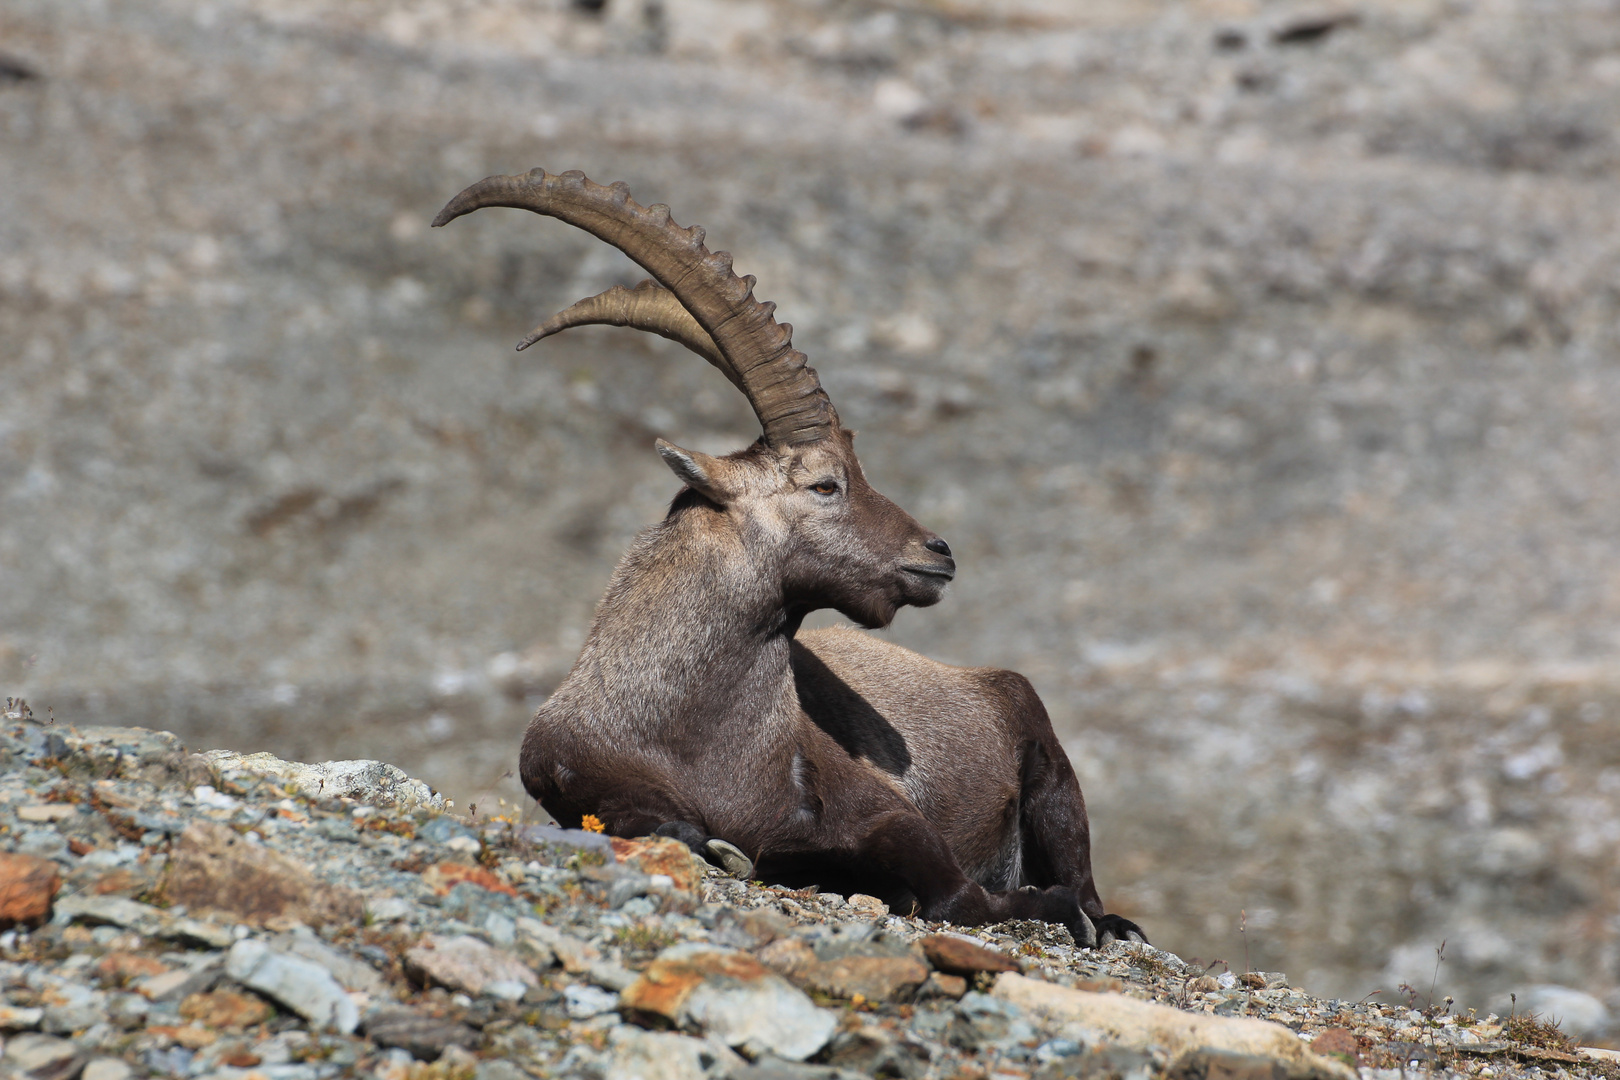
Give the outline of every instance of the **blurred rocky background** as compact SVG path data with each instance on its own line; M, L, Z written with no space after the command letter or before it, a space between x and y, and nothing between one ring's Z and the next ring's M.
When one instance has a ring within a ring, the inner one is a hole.
M1566 1026L1601 1034L1620 994L1620 490L1613 475L1620 410L1620 4L1612 0L1361 0L1345 6L1207 0L10 0L0 7L0 682L64 723L144 723L210 745L300 758L383 757L488 813L519 796L510 772L523 723L569 665L615 558L676 490L650 446L656 434L714 452L743 446L756 431L742 399L702 362L661 339L593 327L515 354L521 332L572 299L643 276L616 252L558 223L507 210L426 228L447 197L487 173L578 168L700 224L779 305L859 440L873 482L951 540L963 572L943 605L901 615L893 638L950 662L1012 666L1032 676L1065 736L1091 803L1103 895L1178 954L1278 971L1318 994L1405 1000L1402 983L1478 1008L1557 993Z

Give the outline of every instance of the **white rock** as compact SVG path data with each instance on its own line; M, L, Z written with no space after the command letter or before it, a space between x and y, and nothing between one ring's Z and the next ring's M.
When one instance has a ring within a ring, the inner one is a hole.
M66 1039L40 1034L23 1034L8 1040L5 1045L3 1059L7 1075L24 1075L37 1071L43 1075L68 1074L75 1070L68 1064L78 1053L73 1043Z
M443 810L444 800L421 781L412 778L395 766L374 760L344 760L309 764L285 761L267 753L245 755L225 750L209 750L201 755L220 773L235 770L267 778L284 785L295 785L299 792L311 797L330 798L346 797L372 804L391 804L405 807L425 806Z
M130 1080L133 1074L131 1067L125 1062L116 1058L104 1057L91 1060L86 1066L79 1080Z
M768 1053L792 1061L802 1061L825 1045L838 1025L834 1013L816 1007L805 993L763 966L750 954L701 942L688 942L665 949L633 985L625 990L620 1001L626 1008L660 1015L684 1029L700 1032L755 1057Z
M329 1027L343 1034L353 1033L359 1022L359 1009L326 968L312 961L276 952L257 939L248 938L235 943L226 958L226 972L232 979L275 1000L317 1027Z
M564 991L564 995L567 1011L570 1017L577 1020L584 1020L601 1014L615 1011L619 1005L619 995L593 986L580 984L568 986Z
M738 1075L748 1064L725 1045L677 1034L645 1031L629 1025L618 1025L609 1033L609 1080L702 1080L706 1077L705 1062L717 1062L715 1073Z
M991 995L1051 1023L1074 1025L1113 1045L1135 1050L1162 1049L1173 1058L1186 1054L1216 1050L1268 1058L1282 1065L1292 1078L1357 1080L1354 1072L1342 1064L1312 1054L1299 1036L1280 1024L1255 1019L1206 1015L1134 999L1121 994L1080 991L1005 972L997 976Z
M371 920L378 923L404 921L409 919L414 910L414 905L405 899L394 896L384 896L366 900L366 911Z

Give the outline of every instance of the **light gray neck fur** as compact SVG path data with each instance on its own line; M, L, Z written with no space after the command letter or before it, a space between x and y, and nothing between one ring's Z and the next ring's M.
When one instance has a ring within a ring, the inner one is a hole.
M786 734L799 713L789 662L789 646L799 620L786 610L772 546L766 538L741 535L735 520L705 504L684 508L642 534L617 566L578 661L542 711L573 731L588 729L593 736L645 747L694 747L729 741L757 752L774 726Z

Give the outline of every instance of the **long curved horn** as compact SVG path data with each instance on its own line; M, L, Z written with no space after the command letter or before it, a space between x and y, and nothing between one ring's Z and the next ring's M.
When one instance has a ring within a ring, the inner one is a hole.
M549 336L579 325L607 325L632 328L654 333L677 342L708 360L735 385L746 393L740 377L721 354L714 342L672 292L649 279L630 289L618 284L600 294L579 301L548 319L530 332L517 346L518 352Z
M838 428L838 416L804 355L791 347L791 326L773 321L774 304L753 299L754 277L736 277L729 252L708 252L702 227L682 228L671 221L669 207L659 204L644 208L630 199L627 185L620 182L607 187L593 183L577 170L558 175L536 169L522 176L492 176L470 186L449 202L432 223L436 228L484 206L508 206L556 217L620 249L668 288L712 339L718 351L738 375L738 383L754 409L770 446L790 446L823 440Z

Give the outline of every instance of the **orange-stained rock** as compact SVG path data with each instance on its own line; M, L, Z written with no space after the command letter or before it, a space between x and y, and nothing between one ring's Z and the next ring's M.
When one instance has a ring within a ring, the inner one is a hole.
M785 937L772 942L755 953L762 963L779 973L797 982L817 961L813 951L805 942L796 938Z
M458 884L466 882L491 891L513 896L517 895L515 888L499 879L487 869L477 866L445 862L428 867L421 875L423 882L431 887L437 895L446 895Z
M1340 1026L1322 1031L1311 1043L1312 1052L1325 1057L1332 1057L1343 1061L1353 1067L1359 1065L1359 1043L1353 1032Z
M691 850L685 843L670 837L650 836L633 839L610 838L616 859L621 862L635 860L646 874L663 874L672 878L676 888L690 892L697 891L700 878Z
M923 938L920 944L929 963L939 970L952 974L968 976L983 972L996 973L1019 970L1018 963L1003 953L954 935L936 934Z
M695 989L714 976L745 984L759 982L771 977L771 972L753 957L740 951L712 949L679 959L657 958L630 987L621 993L621 1007L674 1020L678 1018L687 999Z
M515 956L468 935L450 936L427 934L414 946L406 951L402 959L407 975L423 985L439 985L476 996L502 984L515 985L516 996L521 996L524 987L538 987L539 980L532 970Z
M208 1046L218 1040L217 1033L189 1024L182 1026L174 1026L166 1025L149 1027L145 1030L150 1034L166 1037L183 1047L194 1050Z
M180 1017L206 1027L243 1028L264 1022L271 1014L271 1007L261 998L232 991L221 990L212 992L192 994L184 999L179 1006Z
M261 925L270 920L297 920L316 927L328 923L360 923L364 907L359 893L318 881L302 864L281 853L250 842L229 827L199 821L186 827L174 852L165 891L170 902L187 905L193 915L207 911L220 911L239 921Z
M959 999L964 996L968 988L967 980L960 976L945 974L937 971L930 974L929 978L919 990L917 996L921 999L936 998Z
M54 899L61 886L60 874L55 863L47 859L22 854L0 853L0 930L18 925L39 926L49 917Z
M144 880L125 868L119 868L99 877L92 885L90 891L95 895L101 896L117 894L129 895L135 893L145 884Z
M96 964L95 973L103 981L122 986L135 979L165 974L170 970L168 966L150 956L126 952L110 952Z
M819 960L801 972L795 981L835 997L852 998L859 996L874 1001L905 1001L910 999L927 979L930 973L927 965L911 956L847 956L828 960Z
M654 1020L715 1038L753 1058L769 1053L790 1061L802 1061L825 1045L838 1025L834 1014L816 1007L802 991L772 972L749 954L700 942L689 942L667 948L620 996L620 1008L647 1020Z

